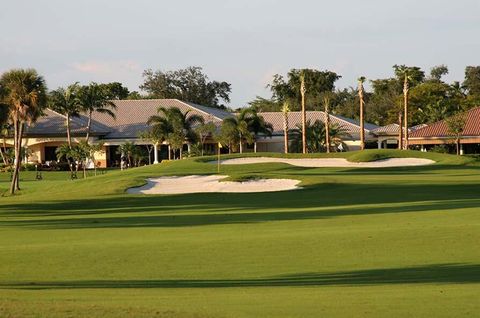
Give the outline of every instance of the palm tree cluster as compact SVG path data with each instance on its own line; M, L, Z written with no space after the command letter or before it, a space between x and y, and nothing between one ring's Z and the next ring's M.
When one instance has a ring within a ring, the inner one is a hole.
M263 117L258 114L255 108L251 107L242 109L236 116L229 117L224 119L220 131L216 136L217 141L222 144L228 146L230 153L236 144L238 144L238 149L240 153L243 153L243 146L245 143L254 145L254 151L255 153L257 148L256 146L257 140L260 135L270 137L273 132L273 128L271 124L266 122Z
M167 142L168 146L168 158L171 159L172 151L175 159L176 158L182 159L183 153L183 146L186 142L193 143L198 141L199 137L194 128L196 125L204 123L204 118L200 116L187 111L184 113L176 107L170 108L159 107L158 110L158 115L151 116L147 122L147 124L151 126L151 133L159 143Z
M295 128L291 130L289 134L292 141L292 147L294 151L299 152L305 148L308 153L327 152L327 149L338 152L347 150L347 146L343 143L343 139L350 136L345 128L336 124L331 124L327 126L324 122L317 120L313 123L309 120L307 120L306 125L298 124ZM304 148L303 141L304 139L306 143ZM303 131L305 131L305 137L303 137Z

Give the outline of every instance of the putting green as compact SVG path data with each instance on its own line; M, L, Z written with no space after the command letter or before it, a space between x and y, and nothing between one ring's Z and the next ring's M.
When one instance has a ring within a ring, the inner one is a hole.
M34 172L22 173L22 192L16 196L0 197L0 317L462 317L479 315L480 271L480 197L480 165L472 159L445 155L390 151L368 151L361 153L336 154L332 156L362 161L392 157L417 157L435 160L437 164L415 167L369 169L296 167L282 163L222 166L220 172L235 181L257 178L298 179L302 188L296 191L253 193L220 193L168 195L127 195L124 189L145 184L145 179L159 176L216 174L217 166L207 163L214 158L192 159L121 171L110 171L103 175L82 180L70 181L67 173L45 173L43 181L34 181ZM7 190L8 174L0 174L0 189Z

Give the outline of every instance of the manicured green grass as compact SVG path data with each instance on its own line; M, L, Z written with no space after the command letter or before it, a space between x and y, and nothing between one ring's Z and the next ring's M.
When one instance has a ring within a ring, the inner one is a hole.
M350 160L367 161L378 157L419 156L436 160L437 164L423 167L372 169L328 168L303 168L280 164L222 166L221 173L239 179L262 177L300 179L304 188L300 190L271 193L241 194L199 194L162 196L128 195L123 191L130 186L141 185L146 177L154 176L216 173L216 165L191 159L123 171L109 171L103 175L82 180L71 181L58 175L45 174L44 181L35 181L25 172L20 195L0 197L0 317L460 317L480 315L478 296L480 292L480 166L471 159L438 154L390 151L339 154ZM0 190L5 191L8 186L7 178L0 176Z

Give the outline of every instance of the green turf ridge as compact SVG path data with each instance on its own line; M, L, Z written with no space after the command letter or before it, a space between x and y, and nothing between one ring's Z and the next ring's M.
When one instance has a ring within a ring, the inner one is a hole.
M438 162L429 166L373 169L333 168L303 168L280 163L222 166L220 173L235 178L287 178L301 180L303 188L295 191L263 193L220 193L173 195L130 195L125 193L126 188L144 183L147 177L216 173L216 165L191 159L120 171L114 171L84 180L64 180L61 174L45 173L43 181L34 181L34 174L22 173L23 189L18 195L0 197L0 317L369 317L477 317L480 312L480 253L477 245L480 240L480 165L463 157L413 152L412 156L425 156ZM9 181L0 178L0 189L7 190Z

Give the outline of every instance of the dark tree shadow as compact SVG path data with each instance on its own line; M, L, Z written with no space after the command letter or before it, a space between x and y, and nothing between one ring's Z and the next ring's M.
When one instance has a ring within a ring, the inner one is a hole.
M434 283L476 284L480 283L480 264L435 264L413 267L376 269L331 273L308 273L253 279L227 279L171 280L102 280L35 282L0 282L0 288L7 289L98 289L125 288L221 288L244 287L279 287L302 286L368 285L405 284L421 284Z

